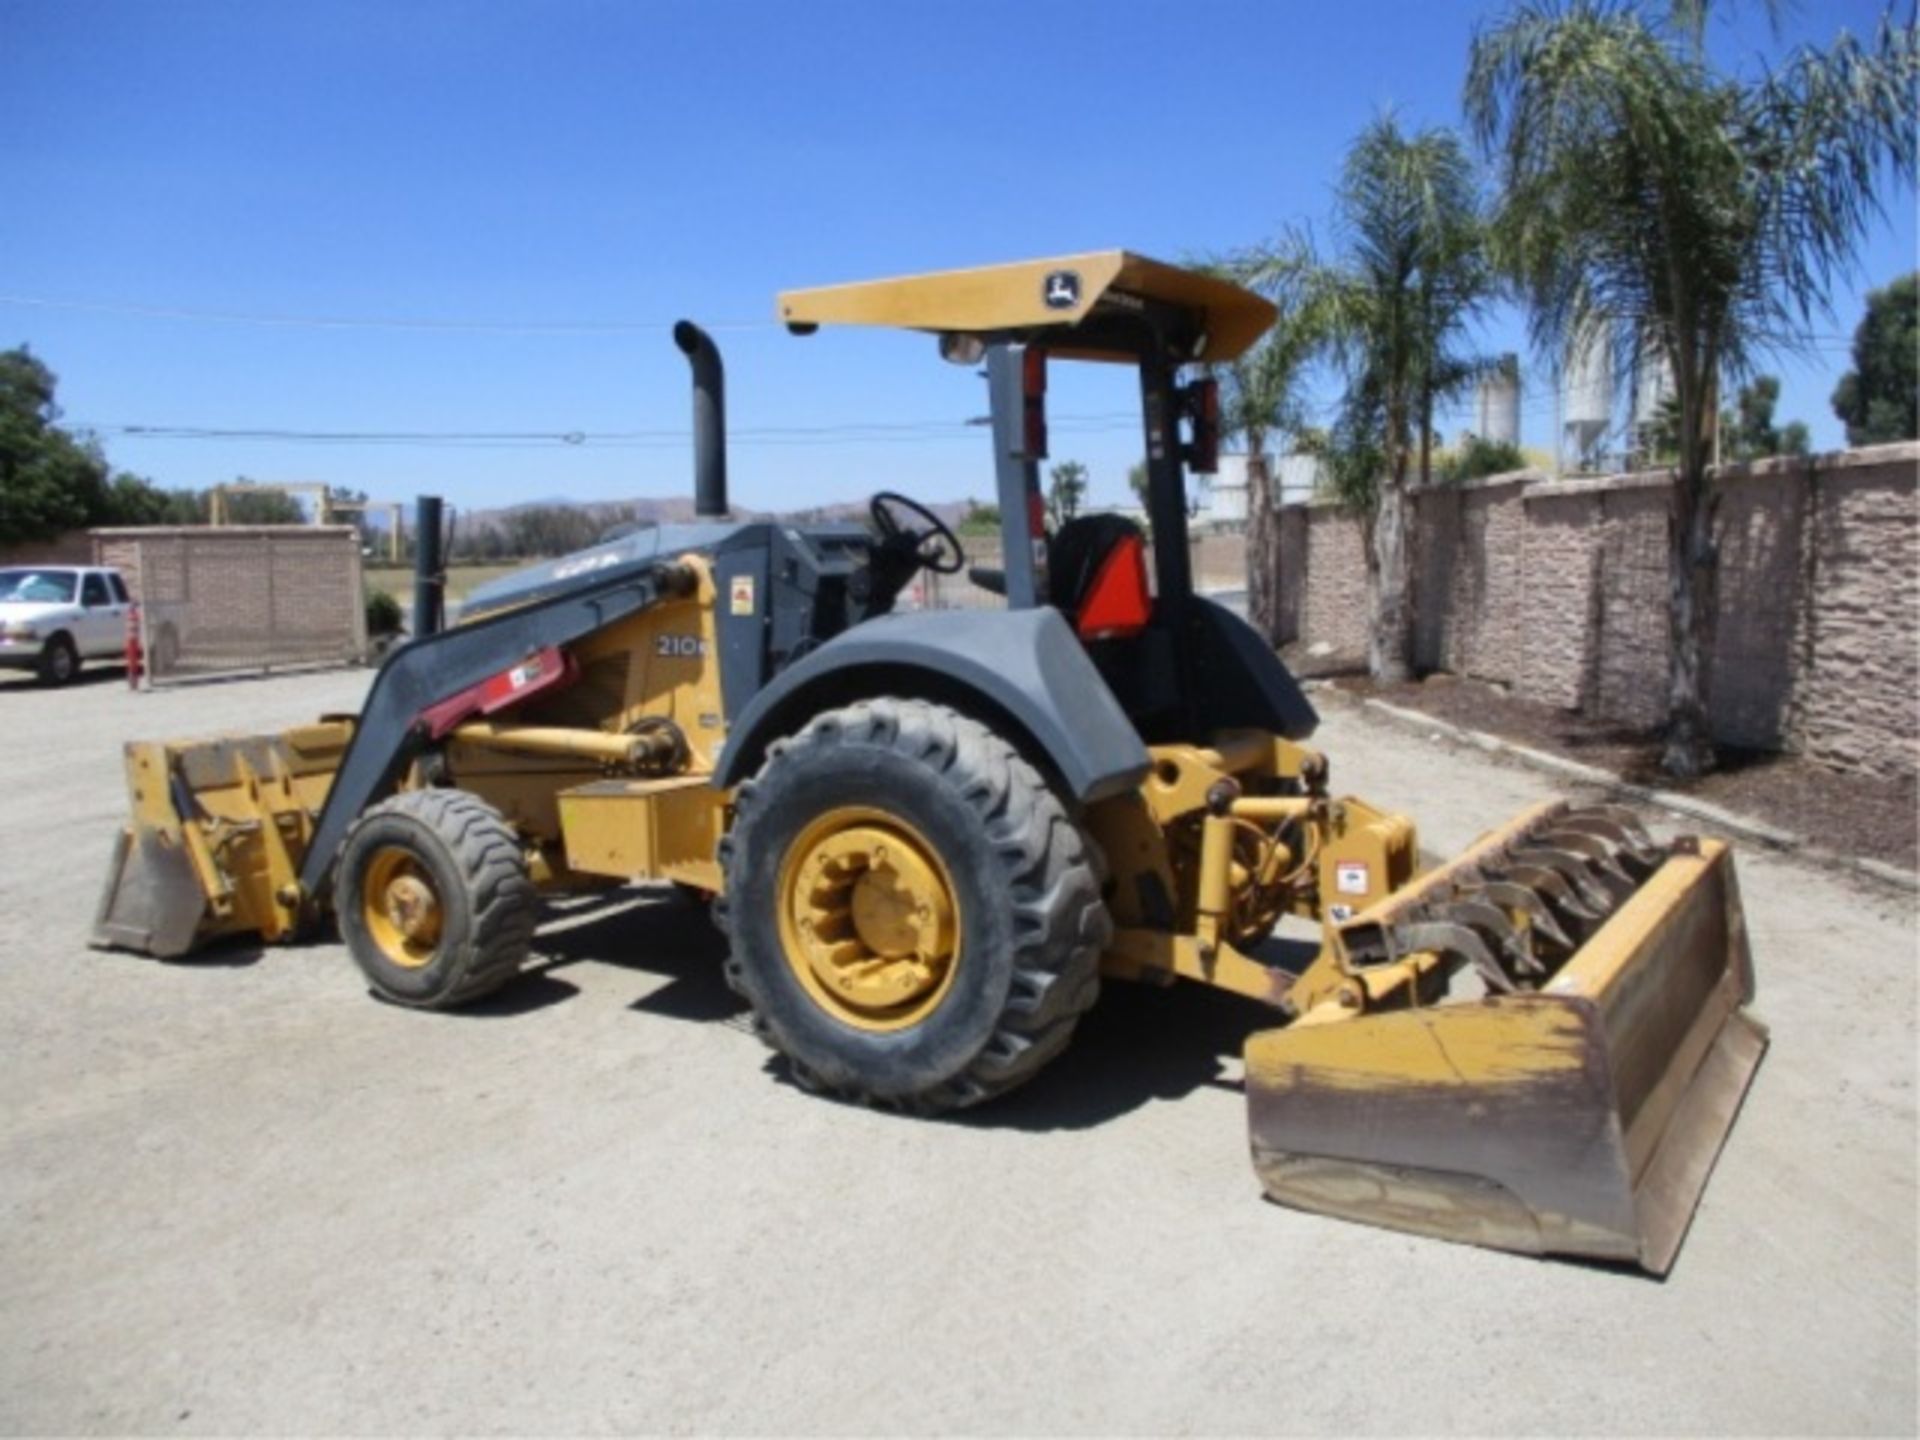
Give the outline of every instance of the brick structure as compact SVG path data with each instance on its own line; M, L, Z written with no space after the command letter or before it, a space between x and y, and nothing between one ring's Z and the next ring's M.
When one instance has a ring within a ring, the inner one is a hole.
M95 563L119 566L141 607L146 651L153 680L290 667L358 663L367 652L359 534L350 525L104 528L92 532Z
M24 542L0 547L0 567L34 565L85 565L93 563L94 548L87 531L67 531L49 540Z
M1725 742L1805 754L1840 770L1907 776L1920 769L1920 448L1912 442L1797 460L1780 459L1724 468L1719 476L1721 568L1709 709L1716 736ZM1655 727L1664 717L1668 653L1666 520L1671 479L1664 473L1567 482L1524 473L1426 492L1415 503L1416 664L1507 685L1518 695L1640 727ZM1312 503L1282 511L1282 634L1356 657L1366 652L1365 574L1359 521L1330 503Z

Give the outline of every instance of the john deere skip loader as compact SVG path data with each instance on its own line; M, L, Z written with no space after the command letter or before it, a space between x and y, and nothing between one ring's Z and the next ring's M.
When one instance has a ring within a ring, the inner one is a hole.
M1238 357L1273 321L1267 302L1235 286L1118 251L783 294L778 314L796 334L845 323L931 331L946 359L986 369L1005 567L972 575L1006 600L995 611L899 612L895 603L921 569L952 574L967 563L957 537L931 510L897 493L873 496L869 524L788 525L727 520L721 360L690 322L675 330L695 380L696 523L643 529L475 591L458 625L400 647L377 674L362 712L264 736L130 745L131 823L117 841L96 941L173 958L230 935L294 938L333 920L376 993L414 1007L454 1007L511 982L529 953L542 895L613 882L675 882L711 895L730 944L726 975L802 1085L852 1100L929 1113L986 1102L1028 1079L1064 1048L1105 981L1197 982L1241 994L1274 1014L1244 1052L1254 1163L1270 1196L1290 1206L1519 1251L1593 1256L1667 1270L1764 1047L1731 855L1709 839L1657 843L1623 810L1551 804L1518 816L1449 863L1421 873L1413 823L1331 790L1311 705L1267 645L1190 583L1184 469L1213 469L1217 400L1201 366ZM1074 519L1048 535L1038 485L1050 360L1130 364L1142 395L1150 531L1110 515ZM1319 923L1317 956L1275 964L1265 940L1286 916Z

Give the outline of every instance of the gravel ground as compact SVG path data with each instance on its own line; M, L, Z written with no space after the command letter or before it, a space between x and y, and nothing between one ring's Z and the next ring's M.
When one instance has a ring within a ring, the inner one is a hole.
M423 1016L372 1003L338 944L219 952L176 966L89 951L83 942L122 802L118 747L126 738L281 725L357 703L364 672L133 694L112 676L58 695L0 680L7 863L0 870L0 1432L1426 1432L1915 1432L1915 916L1912 903L1763 853L1741 856L1765 1016L1776 1039L1670 1280L1485 1252L1295 1214L1261 1202L1245 1156L1238 1046L1261 1012L1194 987L1159 993L1112 986L1068 1055L1020 1095L964 1123L907 1121L812 1100L777 1079L717 976L718 941L690 907L647 891L553 912L535 973L479 1013ZM1549 789L1541 777L1340 712L1322 730L1340 784L1421 817L1424 843L1445 853Z

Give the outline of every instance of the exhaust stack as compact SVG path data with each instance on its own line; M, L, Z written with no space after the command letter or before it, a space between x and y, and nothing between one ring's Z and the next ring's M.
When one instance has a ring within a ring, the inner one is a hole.
M689 360L693 382L695 489L695 513L700 518L724 518L728 513L724 400L724 370L717 346L706 332L688 319L675 324L672 338Z

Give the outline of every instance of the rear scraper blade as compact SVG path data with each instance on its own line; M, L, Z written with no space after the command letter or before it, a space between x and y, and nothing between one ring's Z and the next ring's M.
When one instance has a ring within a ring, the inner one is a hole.
M1767 1044L1766 1030L1743 1009L1754 994L1752 968L1731 856L1717 841L1677 842L1653 871L1538 989L1346 1015L1313 1010L1289 1027L1257 1033L1245 1046L1252 1158L1270 1197L1293 1208L1526 1253L1576 1255L1627 1263L1663 1275L1673 1263L1712 1167ZM1444 869L1457 874L1496 864L1503 847L1527 848L1527 835L1509 826ZM1402 898L1391 895L1355 920L1391 930ZM1414 903L1452 882L1424 875L1403 893Z

